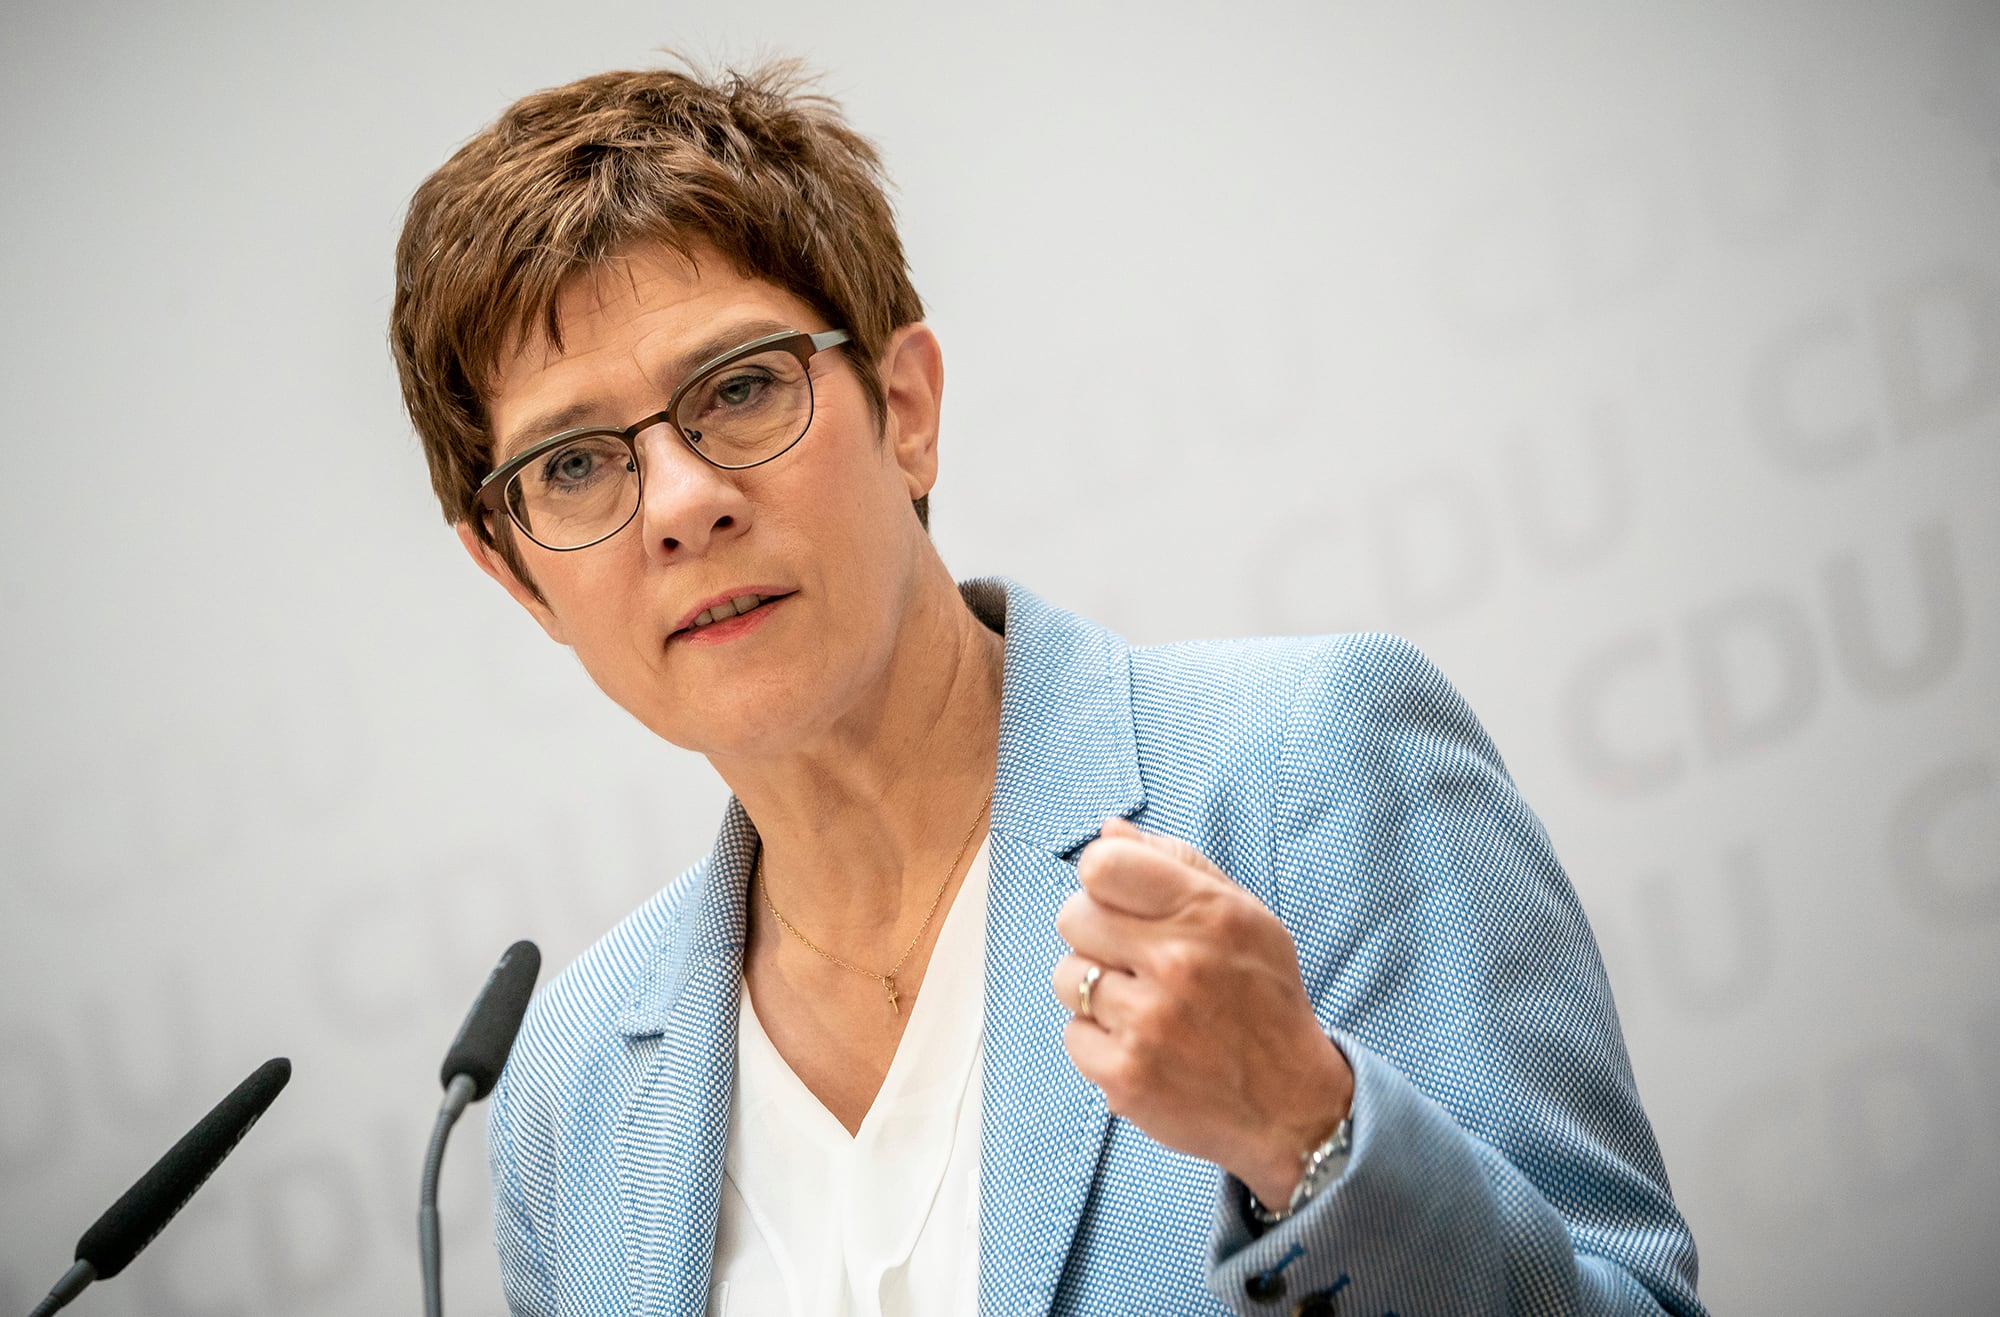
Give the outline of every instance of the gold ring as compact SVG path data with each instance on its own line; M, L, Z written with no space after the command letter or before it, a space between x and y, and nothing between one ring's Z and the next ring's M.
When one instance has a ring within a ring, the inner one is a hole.
M1092 964L1085 972L1078 986L1078 1006L1077 1015L1084 1020L1093 1020L1092 1009L1092 993L1095 986L1102 976L1102 970L1100 966Z

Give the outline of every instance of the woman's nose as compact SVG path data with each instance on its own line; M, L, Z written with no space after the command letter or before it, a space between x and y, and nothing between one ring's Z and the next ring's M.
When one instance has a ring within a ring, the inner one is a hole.
M650 552L678 562L707 552L718 540L741 534L749 525L750 504L730 472L717 468L694 453L665 423L650 428L637 437L641 477L640 527Z

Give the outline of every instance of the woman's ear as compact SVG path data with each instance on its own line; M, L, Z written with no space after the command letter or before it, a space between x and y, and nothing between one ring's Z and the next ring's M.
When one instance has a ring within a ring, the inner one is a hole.
M938 465L937 449L943 381L942 350L935 335L925 324L918 322L899 327L892 333L880 359L880 375L885 397L884 439L891 446L912 500L928 495L936 480Z
M498 548L480 535L470 520L461 520L455 527L461 543L478 566L505 589L511 597L532 615L548 636L558 644L568 644L560 621L534 587L522 579Z

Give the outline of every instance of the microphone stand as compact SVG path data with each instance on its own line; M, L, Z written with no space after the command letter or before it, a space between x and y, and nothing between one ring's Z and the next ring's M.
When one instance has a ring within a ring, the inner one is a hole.
M438 1113L425 1161L420 1194L419 1224L420 1248L426 1317L442 1317L439 1217L437 1202L438 1186L446 1142L454 1125L474 1097L477 1083L471 1075L457 1074L450 1081Z
M96 1266L88 1260L78 1260L64 1275L35 1309L30 1313L30 1317L49 1317L67 1304L97 1278Z

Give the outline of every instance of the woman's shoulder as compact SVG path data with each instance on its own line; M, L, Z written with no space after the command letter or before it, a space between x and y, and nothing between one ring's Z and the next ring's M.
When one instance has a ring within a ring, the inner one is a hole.
M1240 845L1246 873L1297 834L1330 830L1339 845L1365 846L1387 819L1436 810L1452 784L1478 777L1507 782L1505 765L1465 700L1414 643L1385 632L1181 643L1131 650L1132 727L1150 815L1200 846Z
M1288 733L1338 739L1353 733L1365 735L1385 720L1401 720L1414 712L1462 707L1457 692L1413 642L1381 631L1309 636L1193 641L1132 648L1131 675L1135 723L1198 729L1209 744L1264 743Z
M1196 729L1215 741L1238 741L1263 734L1273 722L1396 715L1412 700L1432 704L1456 701L1456 694L1414 643L1395 634L1373 632L1199 640L1132 646L1113 631L1045 601L1016 582L997 578L961 584L969 605L992 625L1004 625L1009 647L1009 680L1040 691L1110 681L1104 691L1127 684L1135 731Z

